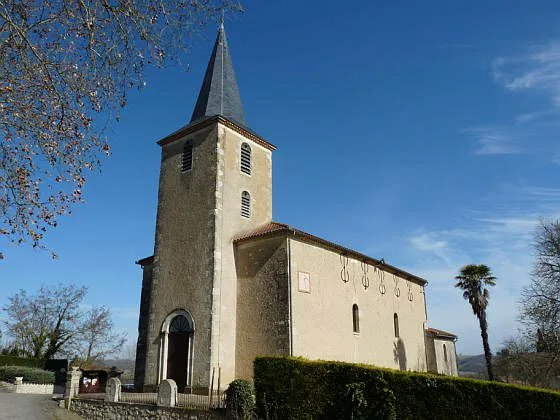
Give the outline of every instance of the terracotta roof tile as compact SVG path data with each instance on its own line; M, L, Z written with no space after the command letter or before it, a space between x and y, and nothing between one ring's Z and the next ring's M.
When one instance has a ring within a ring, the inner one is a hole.
M290 227L287 225L275 222L271 222L257 228L253 230L236 235L233 239L233 242L237 242L245 240L259 237L276 232L285 231L290 230Z
M286 224L275 222L273 221L250 231L239 234L233 238L233 242L235 243L281 233L285 233L293 236L305 241L315 243L334 250L344 255L348 255L360 260L382 268L386 271L396 274L422 285L428 284L426 280L386 263L382 260L381 261L345 247L292 227Z
M456 335L452 333L437 329L433 328L427 328L427 330L426 330L429 334L440 337L457 338L457 335Z

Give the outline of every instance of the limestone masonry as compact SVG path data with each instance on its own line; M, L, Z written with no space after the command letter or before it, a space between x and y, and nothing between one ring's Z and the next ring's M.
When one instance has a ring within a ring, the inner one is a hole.
M210 386L224 388L235 378L252 376L252 360L259 355L303 356L308 358L364 363L403 370L428 371L457 375L455 335L427 327L425 280L378 260L281 223L272 221L272 153L276 148L246 126L223 24L219 30L191 121L185 126L158 142L162 151L154 255L137 261L143 272L135 379L137 390L152 391L165 379L174 379L180 392L206 392Z

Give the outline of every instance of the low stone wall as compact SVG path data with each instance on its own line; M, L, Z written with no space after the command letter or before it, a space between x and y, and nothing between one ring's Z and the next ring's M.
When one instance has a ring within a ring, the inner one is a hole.
M175 407L161 407L137 404L119 403L96 400L89 400L73 398L70 404L70 410L85 418L93 420L119 420L132 418L136 420L177 420L181 419L198 420L221 420L226 419L224 412L216 410L208 411L203 411L187 409Z
M0 381L0 391L7 392L13 392L14 385L8 382Z
M39 384L23 383L21 384L15 384L12 392L16 393L35 394L54 394L54 384Z
M54 384L41 384L23 383L21 378L17 378L14 384L6 382L0 382L0 391L7 392L15 393L34 394L54 394Z

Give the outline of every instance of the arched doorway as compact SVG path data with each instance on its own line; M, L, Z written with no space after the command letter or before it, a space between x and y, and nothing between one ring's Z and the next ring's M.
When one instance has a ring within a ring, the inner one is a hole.
M162 329L162 333L160 375L160 379L172 379L176 382L179 392L183 392L191 387L194 327L194 323L189 313L183 310L178 310L169 315L164 322Z

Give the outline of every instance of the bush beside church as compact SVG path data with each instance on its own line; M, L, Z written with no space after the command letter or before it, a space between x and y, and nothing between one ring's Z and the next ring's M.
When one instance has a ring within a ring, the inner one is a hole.
M261 417L267 419L396 419L530 419L560 419L560 393L552 391L493 382L377 368L370 366L336 362L310 361L300 358L260 357L254 362L257 409Z

